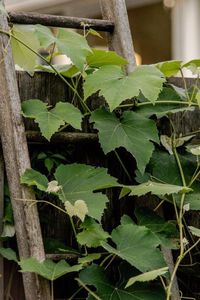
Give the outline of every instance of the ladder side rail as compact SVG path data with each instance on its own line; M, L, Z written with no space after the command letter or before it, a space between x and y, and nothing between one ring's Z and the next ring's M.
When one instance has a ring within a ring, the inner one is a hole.
M109 34L108 37L109 49L116 51L120 55L124 57L130 63L126 67L127 74L133 71L136 65L135 54L132 39L129 23L125 0L100 0L101 9L103 18L114 22L114 29L113 33Z
M28 188L20 184L20 177L27 168L30 168L30 162L24 127L21 114L21 105L18 90L14 64L12 57L12 50L11 50L9 37L4 34L0 34L0 81L1 85L0 94L0 112L1 138L6 170L11 197L11 200L13 209L18 248L20 257L24 258L32 256L40 260L45 259L45 255L37 209L35 205L30 208L27 202L18 199L34 199L34 193ZM47 281L31 273L23 273L23 281L25 290L26 300L35 300L37 299L46 300L50 299L49 287ZM0 14L0 29L7 31L9 30L6 16Z

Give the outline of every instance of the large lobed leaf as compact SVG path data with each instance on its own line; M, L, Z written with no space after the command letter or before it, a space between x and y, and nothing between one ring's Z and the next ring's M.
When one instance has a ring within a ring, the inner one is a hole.
M46 139L50 140L52 135L63 125L67 123L77 129L81 129L82 115L78 108L71 104L66 102L58 102L54 108L48 110L47 105L41 101L36 99L31 100L23 101L22 105L23 115L29 118L34 118L36 123L38 123L42 134Z
M160 241L149 229L144 226L139 226L134 224L128 223L130 224L122 224L112 231L112 241L116 244L116 248L115 248L104 242L101 242L101 245L109 252L122 258L142 272L156 269L166 266L162 255L159 249L157 248L160 243Z
M148 284L136 284L133 286L126 289L122 286L116 286L110 282L103 271L98 265L93 265L81 271L80 276L81 281L86 285L93 286L96 288L95 294L102 300L159 300L164 300L165 296L164 292L158 287L152 286L154 285L149 286ZM90 300L96 299L90 294L87 299Z
M140 92L151 102L155 104L157 98L162 88L162 86L165 80L162 73L154 66L140 66L136 67L132 73L127 76L122 70L120 66L112 65L103 66L98 70L90 75L86 77L84 85L84 98L86 99L93 94L98 91L100 96L104 96L109 106L111 111L112 111L120 105L122 101L138 96Z
M138 169L143 173L147 164L149 161L154 149L154 145L150 141L159 142L158 135L155 123L153 120L150 120L134 112L130 111L124 112L120 120L116 117L114 113L110 113L104 108L100 108L92 113L91 120L95 122L94 127L99 130L99 137L100 143L105 154L115 149L120 147L124 147L128 151L134 156L137 162Z
M108 174L106 168L96 168L92 166L81 164L72 164L70 165L60 165L57 169L55 173L55 177L59 185L62 186L62 192L59 193L59 197L63 202L68 201L73 204L78 200L82 200L86 203L88 210L88 215L95 218L95 219L100 220L104 210L108 201L107 196L101 193L94 193L94 191L104 188L107 188L115 186L119 186L116 179Z

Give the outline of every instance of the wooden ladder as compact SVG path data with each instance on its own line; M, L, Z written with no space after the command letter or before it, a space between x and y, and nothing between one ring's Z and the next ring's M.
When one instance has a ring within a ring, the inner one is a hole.
M9 45L9 36L0 33L0 81L1 85L0 92L0 109L1 139L3 154L8 181L10 191L14 217L17 241L20 258L34 257L40 260L44 260L45 256L38 213L36 206L30 206L24 201L18 201L15 199L34 199L34 194L32 190L20 184L20 177L26 169L31 167L26 138L25 130L21 115L21 106L11 48ZM9 32L8 22L20 24L38 24L55 27L71 28L82 29L82 22L90 25L90 28L108 33L108 41L109 49L115 51L120 55L127 59L129 63L126 68L127 73L131 72L134 68L136 64L130 29L128 19L125 0L100 0L103 20L48 15L29 13L10 13L8 18L4 15L0 15L0 29ZM23 273L23 281L26 300L50 300L50 293L48 283L46 280L34 274L28 273ZM3 178L3 173L2 160L0 156L0 174ZM0 193L0 205L2 206L2 200L3 196ZM1 283L0 289L2 294L3 287ZM3 270L0 265L0 272ZM3 185L3 179L0 184ZM3 300L3 293L1 298Z

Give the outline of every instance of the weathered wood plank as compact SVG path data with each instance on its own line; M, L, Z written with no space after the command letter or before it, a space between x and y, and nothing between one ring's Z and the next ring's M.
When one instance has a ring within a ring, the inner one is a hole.
M114 29L114 25L112 21L98 19L80 18L76 17L60 16L50 15L35 13L14 12L10 12L9 15L8 21L12 23L23 24L39 24L52 27L59 27L68 28L83 29L83 27L82 23L87 24L93 29L100 31L112 32Z
M132 71L136 65L133 43L132 42L132 38L129 25L128 17L126 7L125 0L100 0L101 7L103 18L112 21L114 24L114 31L108 35L109 46L110 50L114 50L120 55L124 57L129 63L126 68L126 70L128 73Z
M56 133L52 136L51 141L51 143L56 144L73 143L77 144L78 143L86 143L97 142L98 140L98 135L94 133L74 132L59 132L61 133ZM49 142L43 137L42 136L40 132L34 131L26 131L27 140L31 143L37 143L48 144Z
M32 191L26 187L20 185L20 175L28 168L30 168L30 164L23 122L20 112L21 108L14 65L12 57L11 47L9 45L9 37L4 34L0 34L0 59L1 63L0 70L0 80L1 84L0 95L0 112L1 138L4 158L9 187L11 195L11 200L13 209L16 233L20 257L26 257L33 256L40 260L45 258L41 233L38 215L36 206L29 208L28 204L16 199L34 199L34 195ZM44 279L40 278L33 274L27 273L23 273L23 281L25 289L26 300L37 300L35 299L45 300L50 299L49 287ZM0 26L2 30L8 31L9 29L6 16L0 14Z

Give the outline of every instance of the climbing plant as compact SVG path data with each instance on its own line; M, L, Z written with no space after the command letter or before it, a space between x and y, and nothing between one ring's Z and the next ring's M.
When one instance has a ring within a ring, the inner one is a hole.
M200 164L199 160L200 146L196 136L199 131L179 135L172 116L179 112L199 110L200 104L200 91L198 87L200 60L194 60L187 63L180 61L169 61L151 65L136 66L132 73L126 74L124 67L128 62L114 52L90 48L86 38L91 34L100 35L83 24L83 35L63 29L58 29L55 36L49 28L39 25L30 26L14 25L9 32L0 31L10 36L15 64L32 75L36 71L43 71L55 74L73 91L73 97L65 102L58 102L54 107L50 107L39 99L28 99L22 103L22 113L25 118L33 119L38 125L42 135L49 141L56 132L68 129L81 132L83 123L86 119L93 131L97 133L100 145L105 155L113 152L121 165L128 183L121 182L119 178L110 175L110 170L102 167L76 163L65 163L65 157L51 154L51 160L44 152L40 158L44 160L49 173L46 175L33 168L26 170L21 179L21 183L33 187L46 197L38 200L27 199L31 205L43 202L60 210L70 220L74 238L76 242L74 252L77 258L72 262L47 260L40 262L34 258L18 259L11 249L0 249L0 253L8 259L14 260L19 266L22 272L34 272L48 279L52 284L52 300L53 296L53 281L66 274L72 273L80 288L69 298L75 300L81 289L86 290L86 299L117 299L126 300L130 299L153 300L171 299L173 283L182 262L190 256L193 250L199 251L200 229L187 225L186 218L188 211L200 209L200 190L199 186ZM136 205L129 215L121 215L120 224L105 231L104 215L108 207L109 198L104 191L112 188L119 191L117 201L140 202L141 198L149 204L145 208ZM129 153L136 165L135 176L130 174L119 154L119 148ZM183 73L186 68L192 71L197 76L196 84L189 90ZM163 255L163 248L173 249L175 263L171 272ZM61 66L52 64L52 58L63 53L69 57L71 63ZM169 83L167 78L179 73L182 77L185 88L181 89ZM91 100L94 95L103 97L102 104L94 111L91 107ZM163 118L168 125L168 132L163 134L162 127ZM48 54L46 58L39 54L40 48L45 48ZM52 196L60 200L60 206L56 206L51 200ZM115 263L115 276L109 276ZM171 215L167 214L166 209L170 209ZM150 205L156 201L157 206Z

